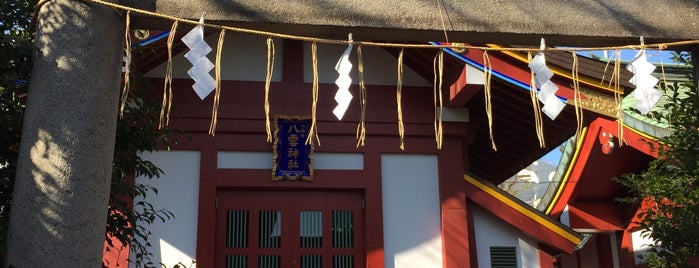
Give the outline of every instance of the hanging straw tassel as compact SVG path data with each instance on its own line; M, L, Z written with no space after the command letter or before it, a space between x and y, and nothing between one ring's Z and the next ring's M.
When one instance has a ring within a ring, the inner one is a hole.
M360 117L357 128L356 135L357 139L357 143L356 147L365 147L366 131L365 125L366 121L366 112L367 98L367 94L364 82L364 65L363 61L362 48L360 44L357 48L358 64L359 82L360 90L359 88L360 102Z
M265 123L267 138L267 142L273 142L272 137L270 115L270 108L269 97L270 87L273 71L275 56L275 48L273 38L268 36L267 41L267 65L266 69L265 90L264 103L265 119Z
M536 82L534 72L530 69L530 96L532 104L535 120L535 128L540 148L545 148L545 139L543 129L543 119L540 104L538 100L537 94ZM532 57L531 52L528 52L528 62L532 62Z
M312 123L306 140L306 144L313 144L313 138L315 138L320 147L320 142L317 131L317 127L316 123L317 119L316 113L319 94L319 87L318 83L319 78L317 64L317 43L313 42L311 47L312 53L312 63L313 75L312 98Z
M172 101L172 48L178 25L178 21L175 21L172 26L168 37L167 44L168 57L164 81L163 98L161 107L159 125L159 129L169 125L169 118L171 109Z
M442 120L443 108L443 96L441 91L443 84L443 54L444 54L443 50L440 50L435 57L433 62L433 66L434 78L433 85L434 95L433 93L435 113L434 124L435 138L437 146L437 150L442 148L443 132Z
M580 90L579 79L579 63L578 59L577 54L573 52L572 55L573 61L571 70L572 74L573 85L574 93L574 102L576 117L577 126L575 134L576 141L580 140L583 127L583 121L582 98Z
M660 65L661 69L662 79L664 85L667 85L667 81L666 74L664 68L664 66L663 57L660 57ZM662 55L663 50L667 48L666 46L660 46L658 49L658 53ZM665 93L664 91L663 93Z
M224 42L225 30L221 30L218 40L216 56L215 63L215 79L216 85L215 92L212 109L212 117L209 132L210 135L215 136L215 131L217 124L218 111L219 107L221 91L221 59L223 43Z
M400 140L400 149L405 151L404 141L404 137L405 133L404 127L402 107L402 90L403 70L403 66L404 48L401 48L398 58L397 69L397 81L396 96L397 104L398 124L398 128Z
M492 65L488 55L488 51L484 51L483 54L484 69L484 73L485 79L484 77L485 105L486 112L488 119L489 133L491 142L491 146L494 151L498 151L494 140L492 124L493 124L492 115L491 92Z
M666 74L664 68L664 66L663 57L660 57L660 63L663 86L663 87L660 88L666 88L668 83L667 82ZM659 48L658 53L662 54L663 50L667 48L666 46L662 46L660 47ZM662 94L669 99L668 92L668 90L662 90ZM673 121L673 119L670 112L669 118L668 120L671 125Z
M131 48L130 25L130 11L127 11L125 19L125 56L126 60L125 62L124 81L124 85L122 89L120 109L120 117L123 117L123 113L126 105L127 98L129 93L130 85L130 76L131 54Z
M614 91L615 103L617 107L617 118L618 134L617 132L619 143L619 147L622 147L624 142L623 139L623 119L622 102L623 96L621 95L620 88L621 52L618 48L615 52L615 57L616 57L612 76L614 84Z
M604 83L608 68L611 62L610 58L606 57L607 62L606 63L605 67L603 71L603 75L600 81L600 85L603 85ZM613 73L611 78L610 76L610 80L608 86L609 87L611 87L612 80L613 78Z

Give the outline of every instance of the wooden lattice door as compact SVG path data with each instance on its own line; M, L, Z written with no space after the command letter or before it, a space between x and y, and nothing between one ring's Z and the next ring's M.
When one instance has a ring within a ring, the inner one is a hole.
M269 191L226 191L217 193L216 267L235 268L322 268L326 267L341 268L355 268L364 267L365 256L363 245L363 224L362 197L360 193L352 192Z

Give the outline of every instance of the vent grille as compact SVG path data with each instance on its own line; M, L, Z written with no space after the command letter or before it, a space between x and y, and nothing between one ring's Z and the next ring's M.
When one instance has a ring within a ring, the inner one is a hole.
M517 268L517 264L516 247L490 247L490 251L491 267L494 268Z

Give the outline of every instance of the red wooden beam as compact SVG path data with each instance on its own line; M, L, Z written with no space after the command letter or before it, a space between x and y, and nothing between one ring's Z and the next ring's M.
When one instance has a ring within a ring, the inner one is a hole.
M615 231L624 229L625 221L615 206L605 203L576 203L574 204L569 204L568 208L570 223L570 227L576 229L590 229L602 231Z
M550 218L519 200L496 187L486 182L481 181L465 175L466 185L466 196L471 200L499 218L545 245L558 252L572 253L583 237L571 229Z
M596 156L591 156L592 146L600 146L597 140L600 132L604 131L618 135L618 123L609 119L597 118L590 125L584 136L578 157L572 165L570 175L560 191L558 199L554 201L553 207L548 214L555 217L561 213L567 204L573 203L573 195L578 184L582 178L587 164L590 159ZM650 144L653 140L653 138L628 127L623 125L623 136L624 146L629 146L650 156L657 157L657 152L652 149Z
M475 74L470 74L467 72L473 72L478 70L471 68L469 68L464 64L459 76L456 80L450 87L450 99L446 106L453 107L462 107L466 105L483 87L482 82L467 81L469 76L471 77Z

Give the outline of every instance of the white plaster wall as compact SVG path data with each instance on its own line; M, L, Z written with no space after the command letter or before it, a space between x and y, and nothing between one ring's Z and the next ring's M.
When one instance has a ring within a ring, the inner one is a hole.
M224 169L267 169L271 170L273 166L273 156L272 152L228 151L218 151L217 167ZM363 170L363 165L364 161L363 154L359 153L325 153L314 153L313 158L313 166L314 170Z
M141 157L152 162L163 170L164 174L158 179L149 180L143 177L137 177L135 182L152 185L159 190L157 195L150 193L145 199L157 209L162 208L174 212L175 218L163 223L156 221L150 228L152 233L149 239L152 245L153 260L154 264L163 263L167 267L171 267L180 262L189 267L196 255L198 202L200 167L200 152L194 151L161 151L152 153L143 153ZM143 199L137 199L133 202L137 202Z
M266 37L232 32L226 32L222 52L222 65L221 72L222 80L259 81L265 81L267 53ZM374 47L362 47L365 70L365 83L371 85L395 85L397 81L397 59L380 48ZM318 44L318 70L320 83L334 83L337 78L337 74L334 68L346 45ZM173 78L190 79L186 72L193 66L183 55L189 50L187 49L173 57ZM283 40L275 39L275 57L272 81L281 81L283 69ZM431 82L421 77L408 67L404 65L403 86L431 86ZM304 80L309 83L313 80L311 49L310 43L306 42L304 46ZM219 32L214 32L205 37L207 44L212 48L212 52L207 56L211 61L215 62ZM146 73L146 77L163 78L166 70L166 62ZM354 66L351 75L354 84L358 84L356 46L350 58ZM214 76L214 69L209 73Z
M438 173L438 161L435 155L425 155L383 154L381 158L381 168L384 240L385 268L409 268L442 267L443 261L441 230Z
M363 55L365 84L374 85L396 85L397 81L397 59L382 49L377 47L363 46L362 51ZM340 56L347 47L346 45L318 44L317 49L318 70L320 83L334 83L337 78L337 73L334 68ZM403 67L403 86L432 86L431 81L427 81L405 65ZM307 42L304 45L304 81L309 83L313 81L312 61L311 44ZM355 47L350 57L353 67L350 74L353 84L358 84L359 78L357 68L357 53Z
M313 158L313 165L314 169L321 170L363 170L363 166L364 162L363 154L359 153L314 153Z
M638 230L631 233L632 239L632 243L633 247L635 264L639 264L647 262L640 258L644 257L648 254L648 250L652 248L655 243L650 237L643 237L643 230Z
M560 222L566 226L570 227L570 220L569 207L567 204L564 208L563 212L561 214L560 218Z
M539 260L537 242L533 239L525 235L521 232L482 208L474 207L474 227L478 264L479 268L490 268L490 247L516 247L516 251L518 258L518 267L524 268L533 267L539 267Z
M613 268L619 268L620 266L617 238L616 234L613 232L609 234L610 240L610 245L612 256L613 264Z
M523 268L532 267L539 267L539 258L537 242L529 237L523 236L518 237L518 252L520 259L519 265Z
M267 52L266 37L232 32L227 31L225 35L222 52L221 65L221 80L260 81L265 81L267 58ZM193 65L183 56L189 51L186 49L173 57L173 78L191 79L186 73ZM274 69L272 81L281 81L283 62L283 41L275 38L275 56ZM219 33L215 32L205 37L206 42L212 48L212 52L208 56L212 63L215 63L217 45ZM166 64L162 64L146 74L147 77L152 77L163 78L166 70ZM214 76L214 69L209 73Z

